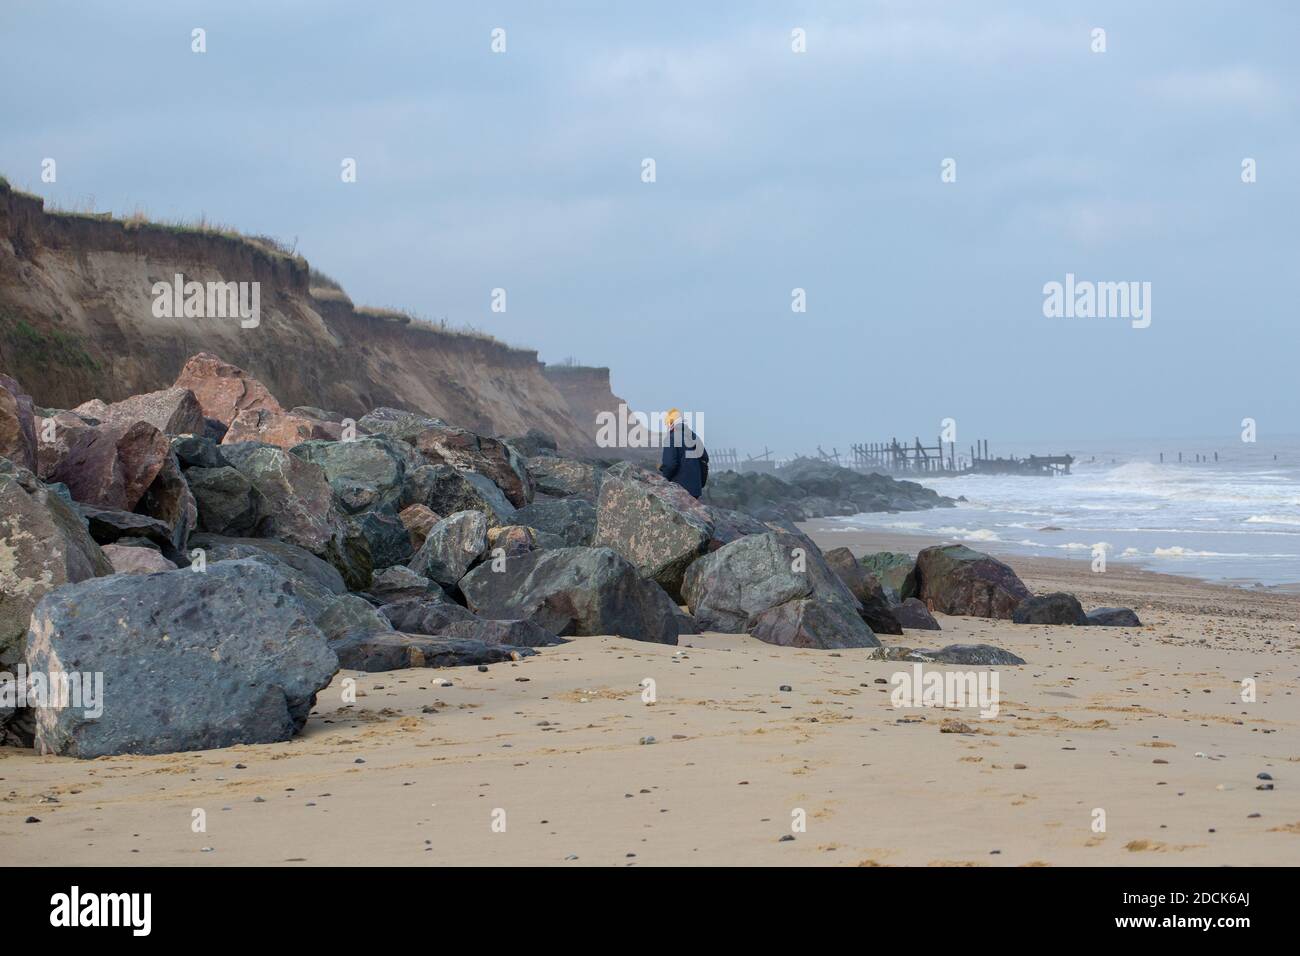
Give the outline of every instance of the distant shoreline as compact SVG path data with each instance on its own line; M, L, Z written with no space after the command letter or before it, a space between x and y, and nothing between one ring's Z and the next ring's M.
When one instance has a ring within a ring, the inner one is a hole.
M828 517L797 523L825 550L836 547L849 547L856 553L879 551L899 551L914 555L919 549L935 545L959 543L995 555L1009 564L1026 578L1041 576L1085 576L1099 580L1122 579L1135 583L1144 582L1152 588L1164 583L1177 582L1212 588L1222 588L1232 592L1300 594L1300 582L1260 585L1247 579L1217 580L1189 574L1176 574L1148 569L1131 562L1112 560L1103 575L1091 572L1090 558L1046 557L1027 555L1005 541L969 542L923 532L912 533L852 527L843 523L844 518Z

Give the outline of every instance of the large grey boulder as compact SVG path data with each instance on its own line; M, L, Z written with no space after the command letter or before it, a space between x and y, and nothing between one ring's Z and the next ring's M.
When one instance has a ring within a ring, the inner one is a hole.
M512 507L520 507L532 501L534 489L524 460L508 442L482 436L428 416L385 407L373 410L358 421L358 426L374 434L383 434L410 444L431 465L448 467L459 473L478 475L502 493ZM439 513L446 514L465 507L442 508L430 501L422 501Z
M380 605L409 599L438 597L443 600L448 600L440 587L430 580L402 565L382 569L374 575L368 592Z
M166 435L202 434L204 430L204 415L199 402L189 388L172 388L133 396L94 410L95 416L102 422L129 426L140 421L148 423Z
M331 648L354 641L359 638L392 631L393 627L385 615L364 599L354 594L345 594L335 598L323 612L314 617L314 622L321 631Z
M534 500L534 487L523 457L508 443L499 439L480 436L461 428L442 424L428 426L418 432L410 442L421 455L432 464L446 464L463 473L470 473L484 477L500 490L513 507L522 507Z
M945 545L921 549L901 593L902 598L916 597L929 607L946 614L1005 619L1010 619L1015 610L1031 593L1011 568L995 558L962 545Z
M9 470L0 474L0 669L12 671L12 666L22 659L24 641L33 609L44 596L60 586L114 573L113 567L71 506L30 472L0 459Z
M901 627L906 629L941 630L941 626L922 602L915 598L909 598L891 607L890 612Z
M785 602L758 614L750 633L756 638L775 645L819 649L865 648L878 647L880 643L849 606L837 601L826 601L805 597Z
M858 561L866 571L875 575L885 588L891 590L896 595L901 595L905 582L915 566L915 560L910 554L895 552L877 552L863 555Z
M199 433L199 435L185 435L173 437L171 441L171 448L184 470L197 467L208 468L220 468L228 464L221 451L221 446L214 440Z
M475 614L463 606L435 594L420 598L406 599L383 605L379 610L394 629L405 633L432 635L442 634L452 623L472 621L476 618Z
M479 616L490 619L531 621L554 635L612 635L667 644L677 644L677 609L662 587L642 577L628 561L610 548L566 548L536 551L507 560L504 571L494 571L492 561L481 564L459 581L469 608Z
M338 668L338 659L301 605L287 595L285 577L255 560L217 562L202 573L184 570L148 575L114 575L69 585L44 597L33 614L25 659L32 672L102 673L105 699L98 717L79 707L36 707L35 746L39 752L90 758L119 754L156 754L286 740L303 727L319 690L327 686Z
M384 505L344 519L352 534L364 540L372 565L378 568L389 567L409 561L415 552L409 530L393 506Z
M885 590L876 576L864 569L848 548L842 547L825 552L824 557L829 566L861 604L861 615L873 632L898 635L902 633L902 627L893 612Z
M711 505L705 505L713 524L713 534L707 546L710 551L716 550L722 546L749 534L763 534L772 529L762 521L746 514Z
M487 548L488 519L481 511L462 511L448 516L437 523L429 531L419 551L408 565L411 570L447 588L454 588L470 568L482 558Z
M307 551L294 545L272 539L256 538L232 538L202 533L191 536L191 548L200 550L208 567L214 562L250 559L272 568L288 580L290 593L305 606L314 620L331 606L337 597L347 592L346 584L336 568Z
M1141 627L1141 622L1137 615L1132 609L1123 607L1102 607L1086 613L1086 624L1094 626Z
M553 456L536 456L527 459L526 465L534 483L537 494L557 498L577 497L594 503L597 499L604 470L598 464Z
M896 645L878 648L868 659L893 661L934 662L955 665L977 666L1022 665L1026 663L1024 659L1004 649L989 644L953 644L940 649L914 648Z
M582 547L591 546L597 531L597 510L589 501L577 497L560 499L537 501L515 512L511 517L511 523L518 525L524 525L556 536L561 539L566 547Z
M1012 615L1013 622L1019 624L1084 625L1088 624L1088 620L1076 596L1062 592L1055 592L1049 594L1029 597L1023 600L1015 609Z
M1019 665L1026 663L1024 659L1013 653L1002 648L986 644L952 644L928 654L934 661L948 664L974 666Z
M261 510L254 536L275 538L301 547L333 564L340 571L350 588L358 590L368 586L373 568L365 539L348 527L334 502L333 492L320 466L278 447L254 443L240 443L223 446L223 453L229 462L249 480L260 496Z
M860 603L827 564L819 550L808 540L782 531L743 537L697 560L688 570L682 590L692 614L703 630L750 633L772 643L811 647L871 647L879 643L860 615ZM780 611L774 610L792 602L804 602Z
M619 462L604 473L597 508L597 526L593 544L597 547L610 547L626 558L645 576L659 583L675 601L680 601L683 578L690 564L706 551L714 530L708 509L683 488L655 473L643 470L628 462Z
M330 441L314 440L292 447L292 453L321 467L343 512L353 514L386 506L396 508L400 501L402 488L407 472L425 463L409 445L384 435L362 437L348 441Z
M104 509L82 503L76 502L71 507L81 516L93 540L102 546L115 543L124 539L144 539L162 548L171 548L172 528L165 522L147 515L113 509Z
M420 413L382 406L372 410L357 421L358 429L371 434L382 434L411 444L419 434L427 428L447 425L441 420Z
M370 672L390 671L408 668L435 668L491 664L522 659L537 654L534 649L517 645L495 644L464 637L406 634L393 631L359 636L334 646L342 668Z
M248 477L231 465L214 467L190 467L185 473L198 510L198 528L202 531L221 535L242 536L254 533L262 516L262 497Z
M422 465L409 472L403 486L400 507L405 509L414 504L424 505L437 514L444 515L466 510L479 510L486 514L493 524L513 524L514 506L491 480L480 474L459 471L447 464Z
M494 644L530 647L551 646L565 641L531 621L519 619L501 620L482 618L458 604L438 600L416 599L383 606L379 611L395 630L409 634L463 638Z
M440 636L459 639L470 639L490 645L503 645L511 647L544 647L567 643L564 639L552 634L533 622L525 620L497 620L474 617L474 619L452 622L440 632Z

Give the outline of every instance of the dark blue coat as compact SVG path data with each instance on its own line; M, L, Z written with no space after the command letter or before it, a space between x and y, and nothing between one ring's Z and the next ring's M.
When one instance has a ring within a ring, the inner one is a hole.
M664 477L679 484L698 499L701 495L708 478L708 454L701 440L683 423L678 423L669 433L662 451L660 470Z

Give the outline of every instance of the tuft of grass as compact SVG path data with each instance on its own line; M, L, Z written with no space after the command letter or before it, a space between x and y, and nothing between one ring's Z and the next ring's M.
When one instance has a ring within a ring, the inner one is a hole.
M0 336L18 352L19 356L42 366L56 365L68 369L85 369L96 372L101 370L102 364L87 352L81 340L74 334L58 329L42 332L23 319L0 311Z

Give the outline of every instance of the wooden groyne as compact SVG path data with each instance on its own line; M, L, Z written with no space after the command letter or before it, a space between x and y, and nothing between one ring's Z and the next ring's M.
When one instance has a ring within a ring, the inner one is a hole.
M941 439L932 446L926 445L917 436L910 445L900 442L895 438L887 442L852 444L852 467L857 470L896 474L996 474L1042 476L1068 475L1075 459L1072 455L1013 457L991 457L987 439L969 446L969 456L958 455L955 442L949 442L946 449Z

